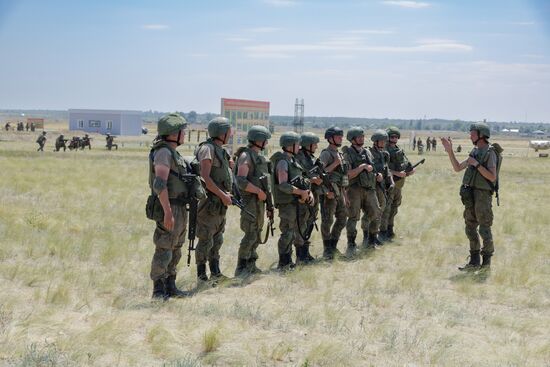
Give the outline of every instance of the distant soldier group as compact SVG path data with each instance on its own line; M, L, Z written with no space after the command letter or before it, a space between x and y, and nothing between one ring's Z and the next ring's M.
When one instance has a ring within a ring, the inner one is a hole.
M62 148L65 152L67 148L70 150L84 150L87 146L90 151L92 149L91 142L94 139L87 134L85 134L82 138L78 136L74 136L70 139L66 139L62 133L55 139L55 146L54 151L59 152ZM38 151L43 151L45 145L47 140L45 130L39 136L36 141L39 146ZM118 145L114 143L114 137L107 133L106 140L106 149L111 150L113 146L118 151Z
M19 121L16 125L16 131L29 131L34 132L36 127L34 123L34 122L23 124L23 122ZM4 125L4 129L7 131L9 131L12 127L11 128L11 124L8 120Z
M421 138L419 136L418 140L415 136L413 139L412 150L414 151L417 147L418 149L418 154L421 155L424 153L424 144ZM428 137L426 140L426 151L430 151L431 150L436 151L437 141L435 137Z
M153 299L163 299L190 295L176 288L175 281L187 224L186 207L189 211L189 250L193 249L195 234L198 238L195 254L198 285L218 284L227 280L220 267L220 249L223 244L227 210L231 204L240 207L240 225L243 235L237 255L236 277L242 278L262 272L256 265L258 257L257 249L273 232L274 209L278 209L280 235L278 241L278 271L292 270L297 264L305 265L317 261L310 253L310 239L320 211L323 258L328 261L344 256L352 257L358 252L356 223L360 220L363 236L362 247L367 250L378 248L395 237L394 220L402 200L402 190L406 178L416 171L398 144L400 133L396 127L376 131L371 137L372 147L364 148L365 134L361 127L351 127L346 134L349 145L341 149L345 131L333 126L326 130L324 136L329 145L315 158L320 137L309 131L300 135L294 132L284 132L279 139L280 151L275 152L268 161L262 153L271 138L271 132L265 126L252 126L247 133L248 145L239 149L232 158L224 148L233 134L229 120L223 117L214 118L208 125L209 138L196 148L192 162L185 161L175 149L185 141L186 120L176 113L161 117L158 123L159 136L155 140L150 156L151 165L149 182L151 191L146 210L148 217L157 223L153 238L156 248L152 263ZM337 248L343 228L347 231L347 248L344 255ZM267 229L264 237L262 230L267 219ZM297 255L293 261L293 246Z

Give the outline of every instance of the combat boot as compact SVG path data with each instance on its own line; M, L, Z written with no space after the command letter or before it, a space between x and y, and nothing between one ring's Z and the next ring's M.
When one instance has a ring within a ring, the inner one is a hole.
M304 251L305 245L301 245L303 246L296 247L296 264L305 264L306 262Z
M458 268L459 270L464 271L474 271L479 269L480 267L480 251L478 250L473 250L475 251L470 251L470 259L469 263L468 263L463 266Z
M334 253L332 247L332 240L323 240L323 258L326 260L332 260L334 257Z
M303 250L304 252L305 263L307 264L311 263L315 261L315 258L310 254L309 250L310 246L310 242L308 241L306 242L305 243L303 247L305 249Z
M363 239L362 244L363 248L367 249L371 249L370 248L374 246L372 246L370 240L370 236L368 232L368 231L363 230Z
M355 241L356 237L357 236L349 236L348 234L347 238L348 238L346 253L347 258L348 257L352 257L356 254L357 250L357 245Z
M492 254L482 254L482 259L483 261L481 267L484 270L488 270L490 269L491 261Z
M166 293L166 288L165 279L159 279L155 281L154 280L154 285L152 297L153 300L167 300L168 298L167 291Z
M206 264L198 264L197 267L197 276L199 283L200 281L204 282L208 281L208 278L206 272Z
M296 265L292 262L291 253L287 253L289 254L285 254L279 255L279 262L277 268L277 269L281 271L285 271L292 270L295 266Z
M209 265L211 276L211 278L213 278L216 280L221 281L229 279L229 278L222 274L220 269L219 266L219 260L217 259L213 259L209 261Z
M175 279L176 281L176 275L170 275L166 280L166 293L168 297L181 298L187 297L191 295L191 294L192 293L179 290L176 286Z
M248 259L244 259L238 258L238 261L236 269L234 275L236 277L246 277L248 274L249 276L248 267Z
M387 239L388 237L391 241L394 237L395 239L395 234L393 230L394 225L388 225L387 234Z
M247 268L249 273L252 274L261 274L262 272L262 270L256 266L256 260L258 260L254 258L250 258L247 262Z
M332 241L331 239L331 244L333 255L334 258L340 259L344 258L344 255L338 250L337 246L339 239L333 239Z
M376 248L382 246L383 244L378 238L378 234L376 233L369 233L369 244L374 247Z

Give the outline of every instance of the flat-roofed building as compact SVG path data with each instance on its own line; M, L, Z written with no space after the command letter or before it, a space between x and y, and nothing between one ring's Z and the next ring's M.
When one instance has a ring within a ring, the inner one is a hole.
M109 133L113 135L142 135L142 113L139 111L117 110L74 109L69 109L69 129L104 134Z
M233 153L239 146L246 145L247 141L246 136L249 128L254 125L262 125L269 129L269 113L270 103L265 101L261 101L238 99L221 98L221 115L229 119L233 128L234 136L230 143Z

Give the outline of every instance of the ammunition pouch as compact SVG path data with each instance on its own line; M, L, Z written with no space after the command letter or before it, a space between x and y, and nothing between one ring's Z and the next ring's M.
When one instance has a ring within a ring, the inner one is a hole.
M461 200L463 204L466 208L470 208L474 206L474 191L473 187L466 185L462 185L461 184L459 193L460 193Z
M164 219L164 211L157 195L151 194L147 200L145 209L146 215L148 219L153 220L157 222L162 222Z

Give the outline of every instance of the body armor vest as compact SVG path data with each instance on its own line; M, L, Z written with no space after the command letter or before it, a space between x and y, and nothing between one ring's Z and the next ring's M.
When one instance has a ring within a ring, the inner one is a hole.
M272 173L273 195L274 204L276 205L292 203L295 199L295 195L283 192L280 188L277 175L277 167L278 163L282 160L286 161L288 165L288 182L298 176L302 177L303 169L294 157L289 157L285 152L279 151L274 154L271 158L274 168Z
M354 146L349 147L345 147L345 151L349 158L351 167L353 169L357 168L361 164L365 163L373 165L373 158L371 154L368 150L361 147L359 153ZM359 174L355 177L349 180L349 185L359 185L366 189L375 189L376 183L374 169L371 173L364 170Z
M342 166L347 164L346 163L342 156L342 165L338 166L336 169L329 173L329 177L331 182L335 183L338 187L345 187L349 186L349 180L347 174L347 169ZM341 153L328 148L326 148L321 152L328 151L331 153L332 160L325 165L328 166L334 162L334 155L337 154L341 154Z
M233 181L231 171L229 164L230 157L226 150L214 143L212 139L210 138L204 142L202 142L197 150L205 144L211 145L214 149L214 153L216 158L220 161L220 168L212 165L210 173L210 176L216 185L223 190L227 192L232 192L232 185ZM209 192L208 193L209 196L215 195Z
M463 179L462 183L473 188L482 190L493 191L494 187L490 184L488 180L479 173L478 169L470 165L466 169ZM470 156L476 159L483 167L487 168L487 164L492 147L488 146L487 148L481 149L475 148L470 152Z
M161 140L154 144L151 150L149 162L150 167L149 174L149 187L152 189L155 176L154 167L154 155L160 148L166 148L170 151L172 158L172 166L170 167L171 173L168 175L167 184L168 195L170 199L180 198L184 198L188 197L188 187L186 183L177 177L177 175L182 175L192 173L191 167L177 151L165 141Z

